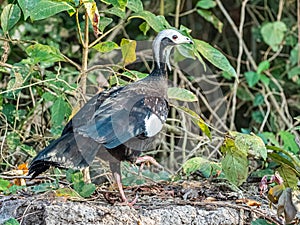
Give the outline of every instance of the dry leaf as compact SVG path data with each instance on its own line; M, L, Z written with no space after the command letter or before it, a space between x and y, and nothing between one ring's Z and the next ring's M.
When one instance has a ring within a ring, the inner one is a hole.
M282 193L280 197L279 196L278 204L277 215L280 216L284 213L285 223L288 224L294 219L297 213L297 210L295 206L292 201L292 189L290 188L286 188Z
M241 199L237 199L236 202L237 203L244 203L251 207L255 206L257 207L261 206L261 203L257 201L250 199L245 198Z

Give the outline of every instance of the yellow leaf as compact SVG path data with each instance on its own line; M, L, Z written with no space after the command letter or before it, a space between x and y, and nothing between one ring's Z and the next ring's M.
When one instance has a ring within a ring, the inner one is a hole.
M93 0L88 1L90 2L86 2L84 1L83 3L89 18L91 23L92 23L93 28L94 32L95 35L97 36L101 33L98 28L99 27L100 17L99 12L97 8L96 2Z
M124 64L125 65L129 64L135 61L136 59L136 51L135 53L136 47L136 41L132 40L124 39L122 39L120 46L121 46L121 50Z

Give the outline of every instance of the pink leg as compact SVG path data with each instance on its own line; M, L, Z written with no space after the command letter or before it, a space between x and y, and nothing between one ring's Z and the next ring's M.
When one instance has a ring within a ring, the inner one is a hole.
M126 205L128 205L132 207L137 201L138 197L136 194L136 196L132 202L128 202L128 201L125 195L121 181L121 177L120 174L119 174L115 172L114 175L113 173L115 179L117 183L118 188L122 199Z
M149 156L144 156L142 157L138 157L135 163L137 163L135 164L141 163L140 170L140 172L146 163L150 163L160 168L162 168L164 167L160 165L153 157Z

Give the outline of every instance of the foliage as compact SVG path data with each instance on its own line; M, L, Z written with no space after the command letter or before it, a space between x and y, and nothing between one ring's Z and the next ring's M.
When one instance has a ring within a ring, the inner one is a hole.
M299 141L300 119L299 115L300 65L298 36L297 9L295 1L278 1L249 1L242 4L236 2L234 11L230 2L215 0L186 1L176 8L171 0L166 0L159 7L156 1L126 0L85 1L73 0L65 1L43 0L26 1L22 0L12 1L8 0L1 4L0 55L0 76L2 81L0 85L0 105L1 171L10 171L19 164L32 158L53 139L60 135L66 123L78 110L87 98L105 88L117 85L125 85L147 76L151 67L149 51L139 50L139 41L152 39L155 34L163 29L175 27L194 41L194 46L183 45L174 50L174 66L169 75L171 86L168 91L171 109L166 126L160 137L161 145L151 153L161 163L172 172L179 171L188 176L199 173L205 177L225 176L229 182L238 186L243 184L250 175L262 177L268 173L277 171L283 179L284 188L295 188L299 180ZM35 186L34 192L44 191L55 188L60 196L69 195L76 196L73 191L84 197L89 197L96 187L84 184L80 173L67 172L67 178L73 185L73 189L59 189L56 182L45 183ZM124 181L126 185L143 183L149 180L168 180L170 174L162 172L156 174L149 170L141 172L148 177L140 176L136 167L130 167L125 163ZM4 179L0 179L0 192L16 193L17 187ZM252 224L264 224L258 220Z

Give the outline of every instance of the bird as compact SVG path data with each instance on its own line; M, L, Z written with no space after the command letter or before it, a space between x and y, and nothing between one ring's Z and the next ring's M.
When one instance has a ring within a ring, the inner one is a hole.
M109 162L110 169L117 184L122 201L129 205L133 205L136 199L130 203L124 193L122 185L120 167L121 161L128 161L132 163L142 163L149 162L154 164L158 164L155 159L149 156L140 156L142 152L148 148L161 130L168 116L169 108L167 92L168 87L167 78L167 66L171 68L169 59L172 48L177 45L186 44L193 44L192 39L184 35L175 29L165 29L158 33L152 44L153 59L154 67L148 76L125 86L117 86L101 92L92 97L73 117L65 126L60 137L52 142L31 161L28 174L33 178L46 171L51 167L81 169L88 167L93 161L96 155Z

